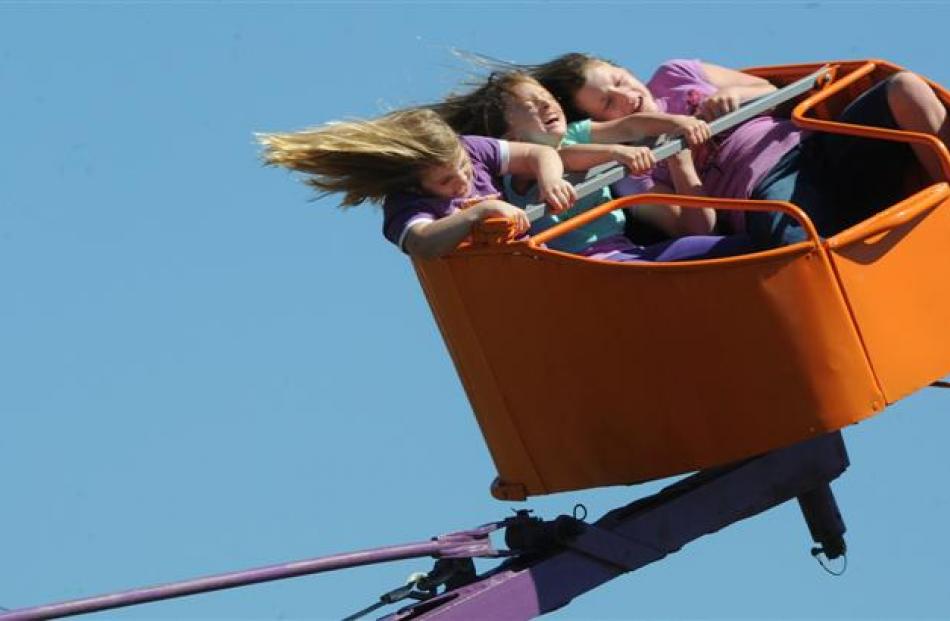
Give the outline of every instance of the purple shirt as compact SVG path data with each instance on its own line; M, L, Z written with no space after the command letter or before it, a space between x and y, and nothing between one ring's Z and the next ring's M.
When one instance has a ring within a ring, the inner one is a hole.
M801 141L804 132L789 120L763 115L754 118L729 131L714 137L710 144L695 154L695 163L707 193L712 196L727 198L749 198L757 184L781 157ZM700 60L671 60L660 66L647 85L657 101L660 111L674 114L695 115L700 103L719 89L708 80Z
M467 199L501 193L501 183L499 179L508 171L508 147L507 142L495 139L475 136L461 136L460 140L472 163L473 176L472 187L467 196L451 199L438 198L411 192L400 192L386 197L383 206L384 214L383 233L386 238L404 251L404 241L409 228L415 223L421 221L433 221L447 216L455 212L463 201Z
M714 137L710 142L693 152L694 163L708 195L717 197L747 199L761 180L783 156L801 141L804 133L789 120L763 115L754 118ZM661 112L684 115L695 115L700 103L719 89L708 80L700 60L670 60L661 65L646 85L655 99ZM644 192L652 188L654 182L673 187L672 180L665 162L661 162L650 175L630 176L615 186L616 193L625 195ZM734 231L744 230L744 213L730 210L721 213L730 223Z

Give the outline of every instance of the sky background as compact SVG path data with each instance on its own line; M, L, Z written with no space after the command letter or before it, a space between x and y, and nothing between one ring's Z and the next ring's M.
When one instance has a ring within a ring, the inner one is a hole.
M667 58L691 57L731 67L881 57L950 85L946 40L950 3L936 2L252 2L0 2L0 94L4 147L0 154L0 607L15 608L351 550L412 541L506 517L513 508L529 507L550 519L583 501L592 517L655 490L658 484L556 495L516 505L493 501L487 490L495 471L410 264L380 236L381 214L372 206L341 212L332 198L313 202L308 189L287 172L261 167L252 132L291 129L437 99L467 75L450 51L453 46L515 61L537 62L574 49L612 58L644 77ZM807 553L812 542L793 502L690 545L681 552L580 598L551 619L947 618L950 614L946 567L949 555L950 393L929 388L845 433L853 466L833 485L848 528L849 568L841 578L827 576ZM356 611L431 563L424 559L238 589L104 613L99 618L335 619Z

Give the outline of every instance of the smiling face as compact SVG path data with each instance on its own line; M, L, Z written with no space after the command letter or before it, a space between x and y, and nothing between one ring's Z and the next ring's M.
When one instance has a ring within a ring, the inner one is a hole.
M655 112L659 109L648 89L626 70L600 61L593 61L587 66L585 83L575 94L574 101L578 108L597 121L608 121L640 112Z
M473 172L471 161L466 151L460 144L455 161L444 164L431 165L423 168L419 176L419 185L424 193L435 197L448 199L464 197L468 196L472 188Z
M508 129L504 137L510 140L557 146L566 132L566 121L564 113L560 105L548 91L535 81L529 79L520 82L509 88L503 96L504 106L504 114Z

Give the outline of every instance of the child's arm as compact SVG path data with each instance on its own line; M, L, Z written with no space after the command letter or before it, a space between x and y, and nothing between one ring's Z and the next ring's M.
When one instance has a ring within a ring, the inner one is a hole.
M528 230L530 223L524 211L506 202L492 198L483 200L468 208L457 211L446 217L436 220L420 221L412 225L406 235L403 245L409 255L424 257L438 257L453 251L471 232L473 225L480 220L493 216L505 217L515 221L517 233L521 234ZM529 176L537 180L540 199L545 201L557 212L570 208L576 200L576 193L572 185L562 178L563 168L560 158L555 150L547 146L509 142L509 157L508 172L514 175Z
M635 216L651 223L672 237L688 235L706 235L712 233L716 222L716 211L711 208L683 208L677 205L639 205L635 211ZM705 196L702 183L694 166L690 151L686 149L669 158L669 168L674 187L670 188L664 184L657 184L650 190L659 193L673 193L694 196Z
M709 63L701 63L709 82L720 89L700 104L699 114L703 119L712 120L738 109L742 102L768 94L775 91L776 87L766 80L755 76Z
M448 254L457 248L459 244L469 236L474 225L483 219L494 216L507 218L515 222L517 235L523 234L530 226L526 213L521 209L503 201L489 198L481 201L470 207L455 212L446 217L437 220L419 221L412 225L406 234L403 244L405 251L410 255L425 258L432 258Z
M665 134L684 137L688 145L692 147L705 143L711 137L711 132L706 121L692 116L658 113L637 113L611 121L599 122L592 121L590 139L594 143L619 143L637 141L647 137L653 137Z
M533 177L538 185L539 199L549 204L556 213L570 208L577 199L576 193L572 185L563 178L564 168L559 153L549 146L514 142L509 142L509 163L508 170L512 175Z
M650 148L617 144L576 144L563 147L558 151L566 171L585 171L595 166L613 161L618 162L627 168L632 174L641 174L652 168L656 164L655 159Z
M618 145L589 145L564 146L560 151L566 170L583 170L610 161L618 161L636 174L649 170L656 163L649 148ZM682 208L676 205L641 205L636 208L637 217L649 222L672 237L710 234L715 226L716 214L713 208ZM669 168L674 188L670 188L664 184L655 184L650 191L661 193L673 193L694 196L705 196L701 180L694 166L690 150L684 149L669 159Z

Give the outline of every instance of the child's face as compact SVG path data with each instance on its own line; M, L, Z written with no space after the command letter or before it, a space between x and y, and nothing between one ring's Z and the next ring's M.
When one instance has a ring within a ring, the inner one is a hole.
M656 112L658 108L649 90L628 71L622 68L598 61L590 62L586 72L586 82L575 95L574 101L578 108L597 121L607 121L642 112Z
M470 159L466 151L460 145L456 160L450 163L430 166L426 168L421 172L419 181L421 189L425 194L446 199L465 197L470 193L472 186L473 172Z
M549 92L539 84L526 80L515 85L504 95L505 109L505 117L508 127L505 138L516 141L558 146L566 131L566 120L561 106Z

